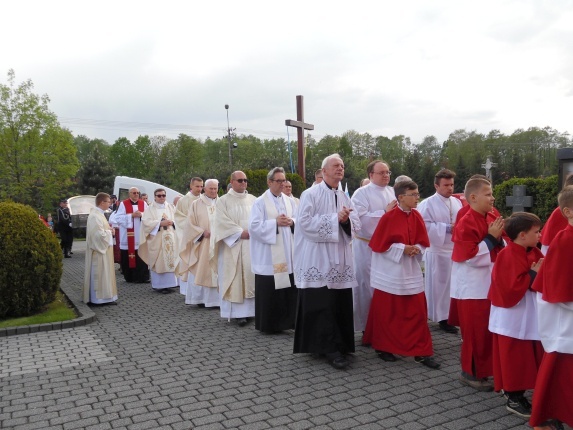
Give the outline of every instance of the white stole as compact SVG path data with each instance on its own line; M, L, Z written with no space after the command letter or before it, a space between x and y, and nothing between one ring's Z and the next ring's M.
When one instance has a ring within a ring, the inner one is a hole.
M279 229L277 236L276 244L270 245L273 266L275 285L275 289L280 289L292 287L291 286L286 258L284 242L282 233ZM270 192L264 194L265 207L268 219L275 219L280 215L277 210L275 204L269 196ZM284 201L283 195L281 194L285 208L286 215L290 218L292 218L292 205Z

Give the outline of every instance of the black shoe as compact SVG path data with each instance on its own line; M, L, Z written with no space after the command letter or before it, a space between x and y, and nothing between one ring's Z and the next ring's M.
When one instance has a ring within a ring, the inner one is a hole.
M72 258L71 255L67 254L66 255L65 253L64 258Z
M440 329L448 333L455 334L459 333L458 332L458 328L452 325L448 324L447 320L443 320L439 322L439 325Z
M432 358L433 357L427 356L416 356L415 358L415 362L418 363L422 364L427 367L433 369L438 369L441 365Z
M334 368L340 370L346 369L348 367L349 363L347 359L343 356L341 355L336 358L329 360L329 364Z
M391 353L383 351L377 351L378 357L387 362L393 362L397 361L396 357Z
M156 291L161 294L169 294L172 292L167 288L163 288L165 289L157 289Z
M247 323L248 322L246 318L239 318L238 320L237 318L237 323L239 327L244 327Z
M200 308L205 308L205 304L199 303L201 304L197 304L197 307Z
M519 396L521 397L507 399L506 409L511 412L524 418L529 418L531 415L531 405L527 399L523 396Z

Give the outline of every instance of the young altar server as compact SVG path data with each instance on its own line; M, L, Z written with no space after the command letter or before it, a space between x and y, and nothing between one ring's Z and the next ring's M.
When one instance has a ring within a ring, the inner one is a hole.
M537 320L536 294L530 288L543 261L543 253L536 247L540 238L541 220L534 214L518 211L505 220L504 228L510 241L498 255L493 270L490 290L488 296L491 302L489 328L493 338L493 367L495 392L503 391L507 399L506 410L526 418L531 415L531 405L524 395L525 390L534 388L538 370L544 352L539 338Z
M545 352L536 380L530 424L537 429L556 429L563 428L560 422L564 422L569 426L573 426L573 408L571 402L573 395L573 266L571 262L571 251L573 247L573 186L566 186L559 195L558 200L562 213L568 221L568 226L557 234L553 240L537 277L532 287L537 293L539 333Z
M452 259L451 297L455 299L455 304L460 326L462 341L460 362L462 370L459 380L462 384L467 385L479 391L493 391L493 385L487 378L493 375L492 356L492 338L488 328L490 309L490 302L487 297L491 281L491 275L495 254L500 249L504 220L500 217L489 223L487 217L492 209L494 201L491 185L487 179L478 178L467 181L464 194L471 208L457 221L452 238L454 243Z
M427 323L427 308L424 287L424 282L420 264L423 252L430 244L423 218L415 209L420 196L417 184L412 181L403 181L394 186L395 195L398 200L398 206L383 215L368 245L372 248L371 286L375 289L370 307L363 343L372 345L382 360L391 362L396 360L395 354L415 357L415 361L435 370L441 366L432 358L433 352L432 340Z

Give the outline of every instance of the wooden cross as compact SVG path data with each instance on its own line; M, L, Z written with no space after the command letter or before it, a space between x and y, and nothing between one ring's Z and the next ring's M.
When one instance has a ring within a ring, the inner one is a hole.
M512 213L525 211L525 208L532 208L533 200L532 196L526 196L526 185L513 185L513 196L506 196L506 206L512 207Z
M303 95L296 95L297 109L297 120L285 120L285 125L297 128L298 152L298 165L297 167L298 173L302 178L304 183L306 183L305 170L304 145L304 130L314 130L314 125L306 123L304 122Z

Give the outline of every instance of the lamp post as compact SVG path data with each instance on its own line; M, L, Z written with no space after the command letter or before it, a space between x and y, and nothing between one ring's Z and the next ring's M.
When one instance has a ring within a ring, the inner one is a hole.
M232 164L232 159L231 134L231 130L229 124L229 105L227 104L225 104L226 113L227 117L228 131L228 141L229 161L229 165L231 168Z

